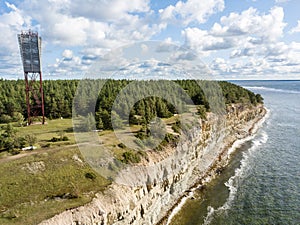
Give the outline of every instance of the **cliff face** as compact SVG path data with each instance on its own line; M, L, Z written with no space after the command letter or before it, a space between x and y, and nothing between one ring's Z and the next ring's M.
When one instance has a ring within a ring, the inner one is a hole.
M226 165L228 158L228 150L234 141L249 136L254 130L254 125L265 116L266 110L260 105L256 107L251 106L233 105L228 108L228 113L222 121L213 115L209 115L207 121L201 121L201 126L193 128L189 134L185 135L184 140L178 144L175 152L173 148L166 152L160 153L148 153L148 159L147 166L140 166L132 167L120 174L118 182L109 186L104 193L98 193L91 203L81 207L66 211L52 218L41 223L43 225L99 224L100 225L113 224L126 225L157 224L169 211L177 202L192 186L209 181L218 171L222 167ZM129 180L132 181L132 185L128 185ZM121 182L128 184L123 186Z

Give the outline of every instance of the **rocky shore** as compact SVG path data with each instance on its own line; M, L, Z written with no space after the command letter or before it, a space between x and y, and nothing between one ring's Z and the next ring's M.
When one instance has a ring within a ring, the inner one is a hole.
M78 225L85 224L106 225L111 224L126 225L130 224L137 225L141 225L166 224L168 216L184 196L188 195L189 191L194 187L198 187L208 182L222 170L226 165L230 156L231 151L231 146L237 141L247 137L256 132L256 125L263 119L266 114L266 109L261 105L254 106L240 105L230 105L227 110L227 115L221 120L216 116L212 114L208 115L207 120L200 121L200 126L192 128L188 135L177 145L176 149L171 149L167 152L162 152L160 156L153 152L147 153L148 161L148 165L138 166L133 166L127 170L121 173L117 182L112 184L102 193L98 193L92 202L80 207L66 211L40 223L42 225ZM132 185L125 181L133 180ZM160 161L156 161L159 157Z

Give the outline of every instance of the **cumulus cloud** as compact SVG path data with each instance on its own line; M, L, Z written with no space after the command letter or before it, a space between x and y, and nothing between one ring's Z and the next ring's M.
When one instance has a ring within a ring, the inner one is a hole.
M269 41L275 41L283 35L283 30L286 25L283 21L284 17L284 13L283 8L279 7L275 7L270 10L269 14L260 15L257 10L252 7L239 14L237 13L231 13L228 17L224 16L220 19L220 23L215 23L211 30L211 34L218 36L233 36L252 35L256 35L264 40Z
M199 29L200 28L186 28L182 33L186 41L186 45L191 48L194 49L202 51L226 49L233 47L233 40L225 37L222 37L211 35L208 31Z
M219 75L225 77L234 75L245 78L264 78L264 76L269 79L279 75L283 76L287 76L290 74L300 74L300 43L293 42L290 44L286 44L282 42L277 43L262 47L260 54L250 55L246 58L236 57L230 60L226 60L222 58L217 58L210 63L210 68L215 75Z
M19 54L19 49L17 43L17 34L22 30L28 29L31 24L31 18L27 16L13 4L6 2L7 12L0 15L0 32L3 38L0 43L0 48L1 68L1 73L0 75L4 74L8 74L12 73L15 77L17 74L22 74L21 67L21 60Z
M87 3L77 0L38 0L25 0L20 2L16 5L6 4L11 9L10 13L0 15L0 32L10 34L9 42L0 47L6 48L10 47L15 48L15 34L30 27L39 32L43 38L43 47L45 50L49 46L55 46L73 48L85 48L78 53L82 54L80 62L84 66L91 64L97 57L103 55L108 49L113 48L141 40L146 40L158 33L167 26L164 22L153 20L151 10L149 6L149 1L141 0L135 0L129 1L117 0L105 1L91 0ZM56 66L63 66L63 64L56 64ZM68 58L61 58L66 61ZM37 27L32 25L37 23Z
M65 50L48 66L44 66L47 73L60 74L75 71L82 73L93 63L104 56L110 49L135 42L148 40L163 31L170 24L175 24L182 28L182 36L184 40L184 46L194 50L202 56L216 55L216 59L211 64L211 69L224 73L242 74L251 72L269 71L275 71L274 67L281 71L290 71L295 72L299 67L300 50L298 43L287 44L281 41L285 27L283 7L272 7L269 12L263 13L254 8L250 8L241 12L233 12L226 16L222 16L220 20L212 25L210 29L204 29L201 24L205 23L211 15L224 10L224 0L209 0L205 1L193 0L179 1L156 12L150 8L150 0L133 0L129 1L119 0L91 0L84 2L77 0L20 0L14 4L6 3L4 13L0 14L0 31L5 37L0 44L0 63L7 66L1 66L1 73L14 71L22 74L16 34L23 30L32 29L38 31L43 38L43 51L51 51L51 47L58 47ZM174 52L174 46L170 38L156 48L155 52ZM193 61L196 55L179 52L174 56L174 60L187 61ZM290 30L290 34L300 32L300 20L298 25ZM220 57L217 53L220 49L228 55L227 60ZM279 3L285 0L275 0ZM143 51L147 53L145 46Z
M288 2L290 0L275 0L276 3L281 3Z
M64 50L62 54L63 58L69 60L73 58L73 51L68 49Z
M291 29L289 33L291 34L295 33L299 33L300 31L300 20L297 21L297 26Z
M82 61L80 57L75 55L74 55L73 51L67 49L63 51L61 55L61 58L56 58L56 62L53 64L48 65L48 66L47 70L50 75L60 75L66 76L71 73L75 71L83 71L87 70L88 67L82 64Z
M202 23L206 21L209 16L224 9L224 0L208 0L204 1L194 0L189 0L185 2L181 1L178 1L175 5L171 5L167 7L164 9L160 9L159 12L162 20L170 22L183 23L181 24L187 25L193 22Z
M262 55L275 54L276 51L280 51L279 49L278 40L282 37L284 28L286 24L283 22L284 14L282 7L275 7L270 10L268 14L261 14L255 8L250 8L240 13L231 13L227 16L221 17L220 22L214 24L210 30L202 30L196 27L184 29L182 33L185 40L185 45L203 54L204 52L221 50L232 49L230 57L232 58L243 57L247 57L257 55Z
M132 13L143 13L151 11L149 5L150 0L133 0L129 1L119 0L112 0L108 1L104 0L89 0L89 4L85 4L80 0L71 0L68 5L69 10L73 16L89 18L94 20L95 19L98 21L119 21L123 19L127 19L129 15L129 17L133 17Z
M149 17L151 17L151 12L149 6L149 1L139 0L133 0L128 2L121 0L113 0L109 1L103 0L91 0L87 3L77 0L65 0L61 1L53 0L42 0L38 1L26 0L17 7L32 16L33 20L40 24L40 32L48 42L63 46L85 46L92 45L95 47L111 48L111 46L117 47L134 41L148 39L155 34L167 26L163 23L149 23Z

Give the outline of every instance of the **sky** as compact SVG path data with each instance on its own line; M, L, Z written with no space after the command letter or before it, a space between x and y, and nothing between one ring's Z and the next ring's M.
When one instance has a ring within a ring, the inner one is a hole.
M92 66L114 49L136 43L147 41L159 41L176 45L192 51L211 71L211 75L221 79L300 79L300 0L188 0L184 1L166 0L68 0L0 0L0 31L2 39L0 43L0 78L7 79L23 79L23 71L17 38L17 34L28 29L38 32L42 39L42 68L44 79L64 79L81 78L90 71Z

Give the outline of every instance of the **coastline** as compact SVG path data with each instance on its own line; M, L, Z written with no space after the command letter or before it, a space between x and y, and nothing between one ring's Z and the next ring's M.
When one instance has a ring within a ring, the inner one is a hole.
M222 155L227 151L227 156L226 163L220 167L216 166L207 171L205 175L200 178L199 181L188 190L185 192L188 193L180 197L177 202L167 213L156 225L170 225L173 218L181 209L183 207L187 200L193 197L195 191L203 188L216 178L216 177L220 175L219 170L227 166L231 158L231 155L243 144L248 141L252 140L256 135L258 131L262 126L268 118L270 114L270 110L263 106L264 111L264 115L252 124L251 128L249 130L249 135L240 139L236 139L230 146L226 146L226 149L219 154Z
M172 156L165 158L166 167L158 167L154 174L163 176L163 180L159 184L155 179L140 186L132 187L119 184L113 184L106 190L102 193L98 193L92 202L77 208L67 210L49 219L43 221L39 224L48 225L67 225L75 223L80 224L116 224L120 225L129 224L137 225L142 224L149 224L166 225L169 217L175 214L180 207L188 198L192 197L194 191L204 186L215 178L227 164L230 159L229 154L233 152L231 148L237 141L255 134L259 127L258 124L265 118L267 110L261 105L244 107L240 105L231 104L231 112L227 114L225 123L218 123L215 116L210 117L210 119L202 123L202 128L193 129L188 139L177 147L177 151L187 154L185 158ZM184 167L177 173L171 174L170 171L175 169L178 163ZM174 157L180 161L173 160Z

